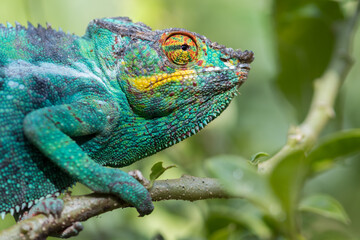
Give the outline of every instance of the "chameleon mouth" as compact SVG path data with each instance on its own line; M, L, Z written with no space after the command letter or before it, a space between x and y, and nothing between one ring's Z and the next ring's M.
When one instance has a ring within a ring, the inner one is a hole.
M238 79L238 83L240 84L244 82L247 78L248 74L251 68L249 63L240 63L236 66L232 65L224 68L216 67L208 67L198 72L198 74L203 74L215 72L228 72L226 71L234 72L236 76L235 78L227 79L222 79L225 80L231 80Z
M250 70L251 69L250 64L246 63L241 63L237 65L236 68L235 74L237 75L239 82L239 86L243 83L244 83L248 76L248 74Z
M249 70L251 69L250 64L246 63L241 63L237 65L236 68L241 70L244 71L245 70L247 72L251 71Z

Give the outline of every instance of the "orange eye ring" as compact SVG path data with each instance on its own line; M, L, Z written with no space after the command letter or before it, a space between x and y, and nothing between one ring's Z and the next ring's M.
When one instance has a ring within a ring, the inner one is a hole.
M188 34L185 34L181 32L177 32L179 33L174 33L168 36L162 45L163 50L168 59L174 64L183 66L196 60L198 52L198 48L196 43L193 37Z

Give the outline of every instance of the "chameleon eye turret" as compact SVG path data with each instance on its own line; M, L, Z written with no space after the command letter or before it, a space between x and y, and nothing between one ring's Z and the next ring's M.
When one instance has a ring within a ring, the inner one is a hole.
M82 37L43 27L0 25L0 112L0 169L0 216L10 213L25 211L41 199L56 196L78 181L97 192L113 194L134 206L141 215L150 214L153 209L150 193L138 182L122 170L103 166L121 167L125 166L177 143L198 132L219 115L229 104L241 85L247 78L254 55L251 51L234 50L212 42L204 36L182 29L153 30L142 23L133 23L130 19L118 17L93 20L89 25L86 34ZM61 209L57 203L54 212L58 213Z
M185 65L191 63L195 61L197 57L198 49L197 45L194 39L191 35L179 32L180 33L173 33L169 36L167 37L162 46L163 49L165 53L169 60L175 64L180 65Z

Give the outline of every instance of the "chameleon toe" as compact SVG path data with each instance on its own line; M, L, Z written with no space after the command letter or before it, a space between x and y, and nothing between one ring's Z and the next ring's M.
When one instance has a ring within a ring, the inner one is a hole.
M83 225L79 222L76 222L71 225L71 226L67 228L62 232L60 234L56 234L55 236L61 238L68 238L76 236L84 229Z

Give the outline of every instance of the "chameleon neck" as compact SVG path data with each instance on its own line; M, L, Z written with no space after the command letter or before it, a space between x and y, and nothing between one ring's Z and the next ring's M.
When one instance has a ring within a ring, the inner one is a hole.
M126 166L140 159L151 155L161 150L171 146L195 134L207 125L211 121L215 119L229 104L234 94L229 92L226 96L218 96L226 99L225 104L219 105L213 102L209 102L209 104L202 104L200 109L193 109L187 106L179 109L169 115L157 118L147 119L140 117L135 114L124 114L117 127L112 130L116 139L112 138L107 144L106 148L102 148L98 153L93 153L92 157L102 164L109 166L114 166L119 167ZM126 113L132 112L124 101L122 107ZM122 162L117 160L122 158ZM104 156L108 157L105 160Z

